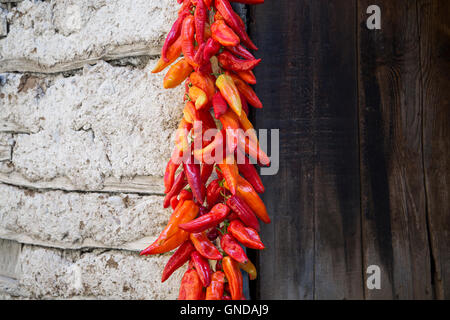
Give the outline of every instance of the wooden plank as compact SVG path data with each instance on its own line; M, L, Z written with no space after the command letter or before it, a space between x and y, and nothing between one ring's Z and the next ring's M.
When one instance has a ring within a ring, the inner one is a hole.
M358 0L359 105L360 111L361 175L362 211L364 258L364 271L370 265L378 265L381 269L381 290L366 290L365 295L367 299L425 299L432 298L431 271L426 215L426 205L422 157L422 139L420 61L420 53L416 1L401 1L381 0L377 1L382 13L382 30L367 30L366 25L366 8L374 2L367 0Z
M435 270L434 279L436 297L440 299L450 299L450 205L449 193L450 169L450 78L449 74L450 66L450 23L449 19L450 13L450 2L446 0L419 0L417 10L419 16L421 63L421 71L423 91L422 98L423 132L423 141L425 180L431 248Z
M255 70L258 81L256 89L265 107L254 112L255 128L280 128L280 170L277 175L262 177L267 189L264 198L273 223L262 228L262 236L268 248L259 254L259 299L354 299L363 297L361 255L358 127L357 114L356 76L355 1L336 2L320 1L282 1L268 1L263 5L250 7L250 34L261 50L255 54L264 60Z

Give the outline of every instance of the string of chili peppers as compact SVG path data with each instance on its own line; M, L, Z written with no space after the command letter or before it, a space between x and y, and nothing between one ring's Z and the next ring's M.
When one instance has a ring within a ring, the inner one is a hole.
M259 146L258 139L248 118L248 105L262 109L262 104L250 85L256 84L256 79L252 71L262 60L255 58L249 50L258 50L246 32L244 21L233 11L230 1L248 4L262 4L265 0L176 0L181 6L176 20L166 38L159 61L152 72L157 73L170 66L164 80L164 88L173 88L185 82L185 105L175 140L175 146L172 156L167 165L164 177L165 192L164 207L170 207L174 210L167 225L155 242L142 251L141 255L159 254L176 250L165 267L162 276L162 282L166 281L176 270L188 262L189 266L182 279L178 299L183 300L243 300L243 269L252 281L258 273L242 246L254 249L265 249L258 233L260 229L259 220L270 223L266 208L258 194L264 192L264 187L256 169L249 159L253 158L261 165L268 165L271 161ZM226 151L220 161L211 164L206 154L215 148L222 148ZM219 130L211 140L193 133L197 124L201 124L201 133L212 128ZM218 177L210 181L214 170ZM201 139L197 144L191 140ZM250 132L246 136L241 131Z

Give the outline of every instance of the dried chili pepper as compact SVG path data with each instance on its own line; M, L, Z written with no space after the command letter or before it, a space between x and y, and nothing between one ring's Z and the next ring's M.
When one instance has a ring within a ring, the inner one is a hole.
M232 194L236 194L237 187L239 174L238 168L234 158L234 155L230 153L225 158L223 163L218 164L222 172L224 178L227 184L228 188Z
M187 223L179 225L179 228L191 233L197 233L216 226L223 221L224 221L230 212L230 208L223 204L219 203L214 206L210 211L210 212Z
M240 42L240 40L238 36L231 28L227 26L226 22L223 20L216 20L211 26L212 38L221 44L221 45L231 47L237 46Z
M244 95L240 92L239 93L242 105L242 110L245 111L241 113L241 118L242 116L242 114L248 115L249 111L249 107L246 99Z
M261 149L258 143L244 134L243 132L239 131L238 133L237 144L241 151L245 152L245 154L247 154L253 158L259 161L260 164L264 165L268 165L270 164L270 160L266 153Z
M221 44L215 40L211 37L206 42L203 52L203 57L204 61L209 61L212 57L218 53L221 48Z
M190 5L191 7L190 1L184 1L183 5L182 6L179 11L177 20L176 20L168 34L165 40L162 50L161 57L164 61L165 62L169 62L169 58L167 58L167 51L170 46L174 43L179 36L180 35L183 21L186 16L189 15Z
M207 287L206 292L205 300L221 300L223 296L224 291L225 275L222 271L217 271L212 274L211 282L209 286Z
M203 90L206 94L208 99L208 101L212 101L212 99L216 91L214 84L214 80L210 75L199 72L197 71L190 74L189 78L193 86L196 86Z
M194 267L196 270L199 276L202 283L203 287L208 287L211 281L211 276L212 272L209 264L207 260L200 255L197 251L192 251L191 256L193 263Z
M257 83L256 78L252 70L248 70L244 71L238 71L236 72L239 77L243 80L249 84L253 85Z
M226 101L223 97L219 90L214 96L212 102L214 110L215 118L218 119L219 119L221 115L222 115L227 111L228 107L228 105Z
M194 28L195 30L194 22L194 18L192 15L188 15L184 20L182 26L181 37L182 39L181 46L184 57L189 64L194 68L198 68L198 64L195 61L194 56L195 58L194 41Z
M170 251L176 248L183 243L189 238L189 234L185 231L178 228L178 225L189 221L193 219L197 216L199 208L193 201L187 200L177 207L171 216L167 225L158 238L149 246L140 253L142 255L147 255L163 253Z
M193 156L190 156L183 164L184 169L188 183L191 188L194 197L201 205L204 201L205 195L205 191L202 187L203 184L201 178L200 164L196 163Z
M231 296L232 300L241 300L243 293L243 281L241 272L238 266L236 261L233 260L229 255L223 258L222 264L224 272L229 284Z
M182 37L180 36L169 48L167 51L166 55L167 63L163 57L160 58L157 63L153 70L150 72L154 73L158 73L165 69L166 67L170 65L181 55L182 51Z
M191 100L195 102L195 107L197 110L201 109L207 105L208 101L208 99L205 92L201 89L200 88L195 86L191 86L189 89L189 96Z
M175 174L180 164L173 163L171 159L170 159L167 164L164 177L164 182L165 188L164 193L168 193L171 189L173 185L175 178Z
M259 219L260 219L267 224L271 222L270 218L267 213L267 210L263 202L257 193L249 182L240 176L238 179L237 194L241 199L245 201Z
M167 193L164 199L163 206L165 208L169 207L171 199L174 197L176 197L187 184L184 171L181 171L177 176L170 191Z
M240 263L245 263L249 260L243 249L236 240L231 234L227 233L221 237L220 244L221 248L231 257L235 260Z
M215 0L215 6L220 14L227 23L236 33L247 47L253 50L257 50L257 48L251 40L245 30L245 26L242 21L239 17L233 10L228 0Z
M214 204L216 204L221 198L221 190L224 188L219 185L219 179L214 179L216 180L211 181L207 188L206 195L206 199L208 206L212 208Z
M202 184L206 184L206 183L210 177L214 168L214 164L209 164L203 163L201 167L201 178Z
M249 104L256 108L262 108L263 106L253 89L238 76L231 73L227 74L232 78L235 84L239 91L240 92L244 95L246 99Z
M242 199L235 195L233 195L227 200L227 204L233 212L237 214L240 220L247 226L259 231L260 229L259 223L256 216L253 212L251 208Z
M210 144L205 147L201 149L194 150L193 153L194 157L200 162L212 164L216 160L214 159L215 151L216 150L223 149L222 147L225 133L221 131L218 131L213 140Z
M219 260L223 258L222 254L219 251L214 245L206 236L207 235L203 232L199 232L201 233L190 233L189 237L198 252L204 257L211 260Z
M183 243L176 251L171 257L167 263L163 271L162 276L161 282L165 282L173 273L187 262L191 258L191 253L195 251L195 248L189 240Z
M181 84L188 76L192 73L193 69L189 63L184 59L180 59L178 62L171 66L169 70L164 78L163 83L163 85L165 89L174 88Z
M253 263L249 260L245 263L239 263L238 265L240 268L248 273L250 280L255 280L257 277L257 272L256 268Z
M246 247L254 249L264 249L265 247L260 238L256 230L249 227L245 227L241 221L237 220L232 220L230 224L227 229L230 234Z
M238 165L239 171L248 182L252 185L256 192L260 193L264 193L265 189L260 177L256 169L253 164L249 162L249 159L245 156L244 155L245 159L244 163L239 163L238 161Z
M222 53L218 54L218 60L220 65L225 69L234 71L238 72L239 71L244 71L251 70L257 66L261 61L261 59L246 60L240 59L233 55L231 52L227 51L223 51Z
M179 293L178 300L201 300L203 296L203 287L200 278L197 273L195 269L188 269L183 276L180 287Z
M225 49L229 51L235 55L235 56L239 56L245 59L250 60L254 60L255 58L246 48L239 44L240 45L224 47L226 48Z
M232 78L225 74L223 74L218 77L216 81L216 85L222 95L228 103L231 109L240 117L242 110L242 103L240 99L239 92Z
M199 46L201 46L204 42L205 25L207 20L207 10L203 0L194 0L192 1L195 6L196 6L194 15L195 25L195 32L196 40Z

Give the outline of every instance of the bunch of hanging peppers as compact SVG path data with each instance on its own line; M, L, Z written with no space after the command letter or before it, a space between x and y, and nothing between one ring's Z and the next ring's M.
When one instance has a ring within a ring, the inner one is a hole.
M244 21L234 12L230 3L261 4L265 0L176 0L181 6L176 20L166 38L160 58L152 72L158 73L170 66L163 83L164 88L173 88L185 82L185 105L175 140L175 146L164 175L165 196L164 208L172 207L173 212L167 225L155 242L142 251L140 255L148 255L165 253L176 249L162 272L162 282L166 281L177 269L188 263L188 268L183 277L179 292L179 300L239 300L243 299L243 269L252 281L258 273L243 247L260 250L265 248L258 233L260 229L259 221L271 223L265 206L259 195L264 192L264 187L254 164L269 165L270 160L260 146L252 125L248 118L249 106L262 109L262 104L250 85L256 84L256 79L252 71L260 62L249 50L258 50L246 32ZM203 134L211 128L217 129L217 134L212 137ZM221 155L217 155L218 148L225 151Z

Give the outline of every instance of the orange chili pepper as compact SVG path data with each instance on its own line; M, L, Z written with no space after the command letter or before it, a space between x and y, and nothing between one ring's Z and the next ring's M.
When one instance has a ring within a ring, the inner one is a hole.
M222 164L218 164L221 170L227 184L228 188L233 195L237 194L236 193L238 181L239 173L237 165L234 158L234 154L232 153L228 153Z
M167 225L158 238L148 247L139 254L142 255L149 255L163 253L170 251L176 248L186 241L189 237L189 233L179 228L178 225L192 220L198 215L199 208L192 200L186 200L179 204L171 216Z
M208 75L197 71L190 74L189 79L193 86L197 86L205 92L208 99L208 101L212 101L212 99L216 91L214 81L211 75Z
M253 85L257 83L256 78L252 70L247 70L245 71L238 71L236 72L241 79L242 79L249 84L251 84Z
M223 128L226 132L227 136L227 140L228 152L233 153L237 146L238 135L240 127L240 123L239 118L232 110L227 110L224 114L219 117L221 123ZM241 115L245 113L242 111Z
M222 300L222 298L224 290L225 274L221 271L217 271L213 273L210 285L207 287L206 292L205 300Z
M182 26L181 35L182 41L181 46L184 57L186 60L192 67L197 68L198 64L195 62L194 35L195 28L194 21L194 16L188 15L184 20Z
M178 300L201 300L203 297L203 287L200 278L197 273L195 269L188 269L183 276L180 287L179 293Z
M227 256L223 258L222 263L223 269L226 277L230 288L230 292L232 300L241 300L243 293L243 281L241 272L236 261L234 261L231 257Z
M194 122L195 121L199 119L198 111L197 111L193 102L192 101L188 101L185 106L183 110L184 118L186 122L193 124Z
M255 214L259 218L266 224L270 223L271 219L268 215L266 207L261 199L250 183L246 180L240 176L238 178L237 190L237 194L241 199L245 201Z
M189 88L189 96L191 100L195 102L195 107L198 111L199 110L206 106L208 102L208 99L205 92L201 89L198 87L194 85Z
M182 36L178 37L176 41L168 48L166 56L167 61L166 61L161 57L154 68L151 72L154 73L158 73L165 69L166 67L170 65L181 55L182 51Z
M189 63L184 59L180 59L178 62L171 66L169 70L164 78L163 83L164 88L168 89L169 88L174 88L182 83L193 71L193 69Z
M178 150L183 151L183 152L187 150L189 146L188 135L192 128L192 124L190 123L183 117L179 124L178 130L177 130L175 138L175 144L178 149Z
M226 100L233 111L239 116L241 116L242 108L242 103L239 94L239 92L232 78L229 75L223 74L218 77L216 81L216 85L220 91L222 95Z
M238 264L240 268L248 273L250 280L255 280L257 277L257 272L256 268L253 263L249 260L245 263L240 263Z
M233 30L228 26L227 25L224 20L216 20L211 26L212 38L224 46L235 46L239 44L240 43L240 39L239 38Z
M245 112L242 112L240 117L239 120L241 125L244 130L254 142L258 145L259 145L259 142L257 137L256 132L252 124L249 120Z
M227 72L227 73L233 80L235 84L238 89L244 96L249 104L256 108L262 108L263 106L261 102L252 88L246 83L238 76L234 74Z

